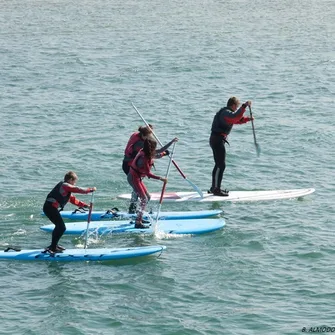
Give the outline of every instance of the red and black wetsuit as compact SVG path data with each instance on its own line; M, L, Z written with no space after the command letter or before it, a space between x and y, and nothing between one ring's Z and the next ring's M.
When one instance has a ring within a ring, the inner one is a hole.
M244 117L243 115L246 109L246 105L244 104L235 112L227 107L220 109L216 114L213 120L209 142L212 149L215 163L212 173L212 184L211 191L217 190L221 190L221 184L226 165L225 161L226 157L225 143L228 143L227 137L231 131L234 124L242 124L250 121L250 117Z
M144 144L144 140L140 137L140 132L134 132L131 136L126 146L124 153L124 157L123 161L122 168L125 174L128 175L131 165L134 159L140 150L143 149ZM133 190L129 208L129 213L135 213L137 206L138 197L136 192ZM160 158L164 155L162 155L173 142L173 140L161 148L156 150L155 158Z
M54 252L59 241L66 229L63 219L59 213L59 209L62 210L69 200L73 204L80 207L87 206L86 203L79 200L74 196L70 193L77 193L86 194L92 191L91 187L86 189L77 187L63 181L61 181L54 187L48 195L44 204L43 209L45 214L55 226L52 235L52 240L51 244L49 248Z
M140 132L134 132L129 139L124 152L124 157L123 161L122 168L125 174L128 175L130 168L131 165L138 152L144 147L144 141L140 135ZM160 158L162 153L167 149L170 147L173 142L173 140L161 148L156 150L156 157L154 158Z
M140 132L135 132L130 137L125 149L124 153L124 157L123 161L122 168L125 174L128 175L130 167L131 164L134 159L139 151L143 148L144 144L144 140L140 137Z
M153 159L148 159L143 151L144 150L140 150L130 166L130 170L128 176L128 182L132 187L134 192L140 199L140 209L138 217L138 220L141 221L143 213L145 209L147 203L150 199L150 195L147 190L147 189L142 180L145 177L156 179L160 179L160 177L151 173L151 168L153 165ZM160 156L161 157L165 154L161 153Z

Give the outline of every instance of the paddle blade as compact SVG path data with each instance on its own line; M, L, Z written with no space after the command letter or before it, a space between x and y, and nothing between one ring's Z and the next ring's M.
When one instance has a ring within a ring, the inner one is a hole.
M257 156L260 157L261 149L258 143L255 144L256 148Z

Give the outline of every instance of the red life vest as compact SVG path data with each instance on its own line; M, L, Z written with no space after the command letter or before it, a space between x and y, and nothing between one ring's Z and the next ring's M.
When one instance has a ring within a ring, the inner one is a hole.
M148 159L145 155L143 151L144 150L140 150L131 164L131 169L136 172L138 176L142 178L151 175L150 170L154 163L153 159Z
M137 152L135 148L136 144L139 148L139 149L143 148L144 141L143 140L140 136L140 132L136 132L132 134L126 146L124 154L124 159L127 161L132 161L136 156L139 150Z

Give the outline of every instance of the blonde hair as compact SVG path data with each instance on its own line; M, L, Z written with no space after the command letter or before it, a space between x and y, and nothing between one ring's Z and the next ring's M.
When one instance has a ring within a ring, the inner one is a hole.
M236 105L240 105L238 104L240 103L238 98L236 97L233 97L229 98L229 99L227 103L227 107L231 107L236 104Z
M72 179L77 180L78 178L75 172L71 171L69 171L65 174L64 179L64 181L67 182Z

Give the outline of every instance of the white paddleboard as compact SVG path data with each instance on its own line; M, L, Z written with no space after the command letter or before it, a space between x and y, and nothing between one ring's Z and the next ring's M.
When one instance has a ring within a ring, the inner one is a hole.
M163 201L166 202L181 202L185 201L208 202L216 202L229 201L233 202L252 201L261 201L278 200L285 199L300 198L315 192L315 188L309 188L305 189L297 189L279 190L257 191L230 191L228 196L215 196L206 192L203 192L203 198L196 192L167 192L164 194ZM160 199L161 193L150 193L151 197L150 201L159 201ZM121 194L116 197L122 199L131 200L131 194Z

